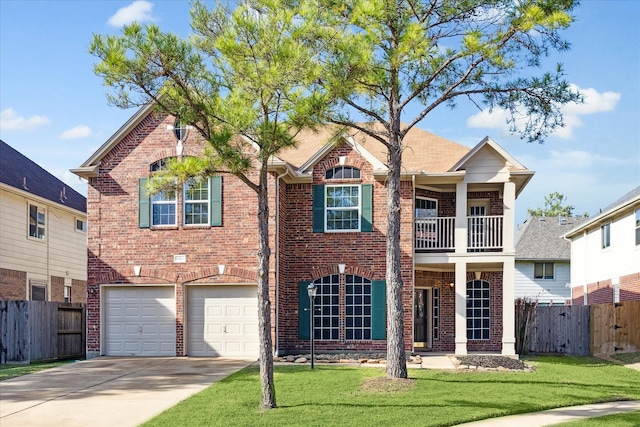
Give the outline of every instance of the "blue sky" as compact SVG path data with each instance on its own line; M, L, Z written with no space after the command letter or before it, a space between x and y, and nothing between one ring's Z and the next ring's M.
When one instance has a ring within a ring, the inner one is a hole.
M569 106L565 109L566 127L547 139L544 144L529 144L507 133L503 118L498 114L491 115L463 102L455 110L441 109L428 116L418 127L471 147L488 135L536 174L517 200L517 223L526 219L526 208L542 207L545 195L557 191L565 195L577 214L587 212L592 215L640 184L640 0L584 0L576 12L577 20L564 35L573 45L569 52L549 58L549 66L562 61L569 82L585 94L585 104ZM183 0L127 1L113 0L0 0L0 138L81 193L86 195L86 185L68 170L81 164L116 131L136 110L121 110L106 103L106 89L92 70L95 59L87 52L93 34L119 34L121 26L132 21L157 23L163 30L186 36L189 31L189 1Z

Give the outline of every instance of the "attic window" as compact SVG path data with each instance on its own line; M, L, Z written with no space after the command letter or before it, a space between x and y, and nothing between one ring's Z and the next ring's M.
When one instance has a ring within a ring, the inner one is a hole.
M180 141L184 142L188 136L188 132L189 126L178 119L179 120L176 120L173 128L174 134L177 140Z
M353 167L347 166L338 166L333 168L326 171L325 175L325 179L360 179L360 170Z

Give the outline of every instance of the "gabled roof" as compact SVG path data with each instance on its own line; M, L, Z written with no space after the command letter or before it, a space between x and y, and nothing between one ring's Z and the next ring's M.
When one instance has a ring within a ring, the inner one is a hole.
M530 260L569 261L570 257L570 242L561 237L569 230L584 221L584 218L560 217L529 217L516 233L516 239L515 260Z
M31 194L48 200L55 204L67 207L81 212L86 213L86 198L76 191L1 140L0 141L0 183L16 189L21 192Z
M598 226L602 223L608 221L620 213L636 205L640 206L640 185L627 193L601 211L601 213L593 217L566 233L564 237L570 238L583 231L593 227L594 226Z

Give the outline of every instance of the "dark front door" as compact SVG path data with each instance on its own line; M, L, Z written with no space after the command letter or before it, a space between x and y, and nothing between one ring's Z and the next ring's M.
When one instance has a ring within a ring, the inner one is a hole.
M430 335L430 324L429 320L430 316L429 297L429 289L414 289L414 347L419 348L431 348Z

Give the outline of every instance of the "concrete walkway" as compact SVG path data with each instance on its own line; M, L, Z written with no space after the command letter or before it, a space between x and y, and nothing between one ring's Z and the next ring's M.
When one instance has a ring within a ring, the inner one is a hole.
M640 411L640 401L618 401L604 403L583 405L570 407L558 408L541 412L487 419L469 423L460 424L457 426L472 427L511 427L515 426L538 427L542 427L572 421L620 413L636 411ZM637 423L640 423L640 415Z
M137 426L211 384L255 362L255 359L203 358L182 358L170 357L148 358L123 358L102 357L78 362L0 382L0 423L1 427L35 426L68 427Z

